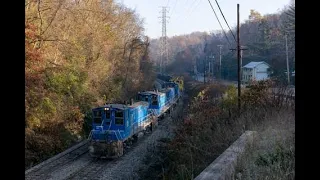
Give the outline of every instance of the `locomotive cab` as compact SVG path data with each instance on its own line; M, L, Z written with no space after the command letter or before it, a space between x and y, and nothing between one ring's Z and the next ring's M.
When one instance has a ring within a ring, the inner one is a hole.
M115 158L122 156L124 151L124 142L130 141L131 137L142 131L146 130L152 126L152 123L155 123L153 118L149 114L148 107L149 109L149 103L141 101L130 105L116 104L110 104L102 107L96 108L92 110L93 114L92 130L89 137L90 143L89 149L89 153L92 157L96 157Z
M167 82L163 84L162 87L165 88L174 88L174 90L175 96L180 97L178 96L180 96L179 87L179 85L177 83L173 82ZM177 97L175 97L173 97L175 98Z
M93 110L93 123L92 125L94 130L102 130L100 131L109 130L124 130L124 120L125 118L124 113L128 110L124 109L112 108L112 109L108 107L103 107L105 108L98 108Z
M128 108L124 105L113 104L113 105L96 108L92 110L93 114L92 131L91 130L89 152L91 156L96 157L117 157L123 155L122 141L128 136L128 132L124 129L126 124L125 121L128 117L127 118Z
M152 113L156 116L158 116L160 115L163 108L165 104L165 94L160 92L150 91L147 91L143 92L139 92L138 94L138 98L136 98L140 101L144 101L149 103L149 108Z

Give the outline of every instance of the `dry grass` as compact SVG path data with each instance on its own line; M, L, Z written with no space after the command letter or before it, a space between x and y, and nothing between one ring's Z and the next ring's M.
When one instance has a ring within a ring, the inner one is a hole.
M250 160L250 156L244 156L243 165L238 167L238 172L242 173L242 179L254 179L258 178L267 179L273 179L279 177L294 177L294 149L294 103L274 94L266 95L268 88L268 84L257 84L257 85L243 93L243 110L240 117L237 114L237 97L233 97L235 89L227 89L223 86L218 84L210 85L203 88L198 88L198 94L193 97L189 107L186 111L188 115L179 121L178 128L173 139L170 139L161 145L156 154L157 162L152 165L153 167L151 171L158 176L149 176L142 179L193 179L222 153L246 130L256 130L260 134L257 145L251 148L252 155L257 154L257 156L252 156L252 158L258 157L260 160ZM229 96L224 96L222 100L217 101L225 91L228 91ZM247 167L252 167L252 169L246 173ZM258 165L251 165L258 161ZM251 173L257 172L254 177ZM261 165L266 160L266 165ZM268 165L270 160L272 165Z
M295 135L294 112L292 111L284 110L279 113L270 114L265 117L266 121L256 126L251 128L258 131L258 136L254 144L250 147L248 147L247 151L239 160L236 172L236 179L254 180L271 179L276 180L281 179L294 179L295 175Z

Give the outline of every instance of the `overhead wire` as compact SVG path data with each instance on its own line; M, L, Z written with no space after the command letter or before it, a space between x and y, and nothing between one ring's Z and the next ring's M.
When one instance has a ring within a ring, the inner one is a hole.
M202 0L199 0L197 5L194 6L194 9L189 13L191 14L200 4Z
M169 3L170 0L168 0L167 3L166 7L168 7Z
M235 42L237 42L237 41L234 34L231 29L222 11L220 7L218 2L216 1L218 0L215 0L216 3L225 21L231 33L234 38Z
M208 0L209 3L218 21L221 28L224 33L225 36L231 48L231 44L224 30L218 17L210 1L211 0Z
M173 7L171 12L170 13L170 17L172 15L176 6L177 2L177 0L176 0Z
M189 13L192 8L193 4L197 1L195 0L193 2L192 1L189 7L190 8L187 8L185 12L187 13L184 15L183 21L184 20L188 17L189 17L190 13ZM187 4L188 0L187 0L185 4L187 5L185 7L189 6ZM180 16L177 17L179 18L175 18L178 20L181 16L182 18L181 14Z

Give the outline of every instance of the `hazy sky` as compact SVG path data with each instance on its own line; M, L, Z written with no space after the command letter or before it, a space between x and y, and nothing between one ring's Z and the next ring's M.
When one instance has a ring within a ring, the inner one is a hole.
M162 34L162 26L160 17L162 16L161 11L162 11L161 6L169 6L167 15L169 16L167 26L167 36L186 34L196 31L205 31L209 32L213 30L221 30L220 26L209 4L208 0L117 0L117 2L121 2L126 5L126 6L136 10L140 17L144 19L145 34L152 38L159 38ZM262 15L279 12L285 6L289 4L290 0L217 0L224 15L228 23L231 28L236 26L237 18L237 4L240 4L240 23L249 18L250 9L258 10ZM216 3L215 0L210 0L213 7L225 31L228 30L226 23L225 23Z

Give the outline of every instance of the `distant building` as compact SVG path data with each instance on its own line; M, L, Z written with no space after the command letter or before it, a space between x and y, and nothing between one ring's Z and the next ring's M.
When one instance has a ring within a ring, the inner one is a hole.
M242 67L242 81L244 84L248 84L252 81L256 81L265 80L270 78L270 65L263 61L259 62L251 62L246 65Z

